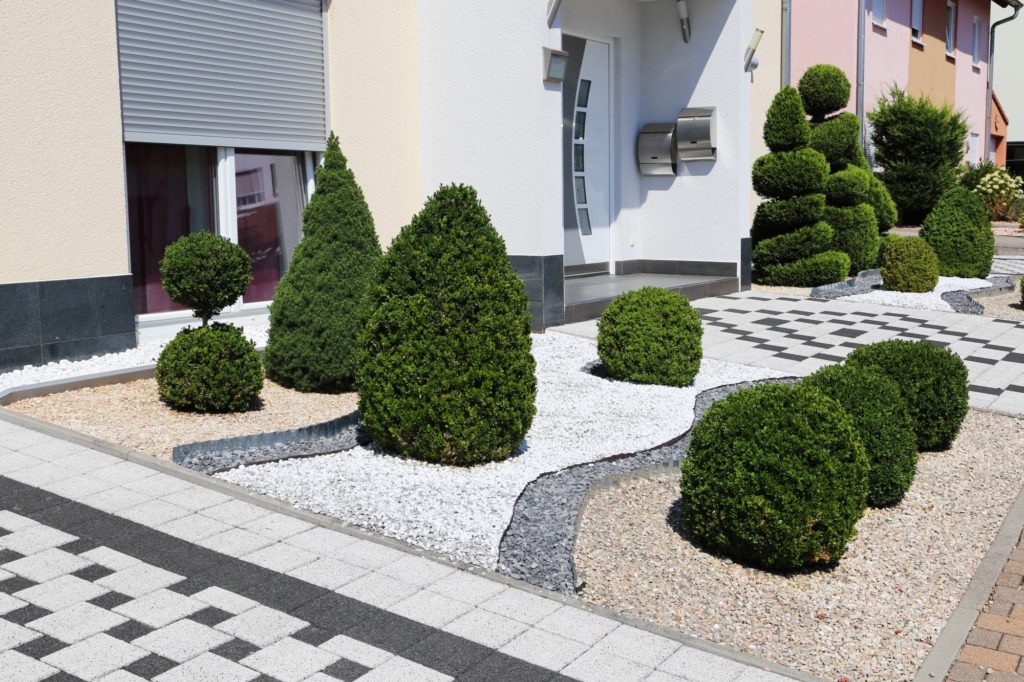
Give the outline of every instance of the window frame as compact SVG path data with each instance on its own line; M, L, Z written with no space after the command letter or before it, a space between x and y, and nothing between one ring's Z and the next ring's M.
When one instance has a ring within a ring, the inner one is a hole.
M976 67L980 65L981 48L980 35L980 18L974 15L972 25L972 65Z
M873 23L880 27L885 27L886 11L886 4L885 0L871 0L871 5L870 10Z
M946 42L945 47L947 56L955 58L955 54L957 41L957 4L955 0L947 0L946 7Z
M912 0L911 15L911 40L923 45L923 24L924 0Z

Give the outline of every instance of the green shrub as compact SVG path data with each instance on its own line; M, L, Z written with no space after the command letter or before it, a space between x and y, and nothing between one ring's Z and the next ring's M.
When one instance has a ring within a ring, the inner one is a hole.
M825 192L829 206L842 207L850 207L867 202L869 195L872 174L856 166L850 166L842 170L838 171L830 175L827 181Z
M208 232L197 232L182 237L167 247L160 263L160 271L163 286L172 300L193 310L195 316L201 319L204 326L223 309L233 304L245 291L252 279L250 258L244 249L224 238Z
M896 205L883 181L872 173L871 176L867 201L874 210L879 231L885 233L896 224L898 214Z
M317 169L316 189L304 211L303 237L295 250L288 269L277 288L270 310L270 331L264 359L268 376L280 384L300 390L335 393L352 389L355 377L360 304L372 280L375 267L381 256L381 249L365 199L339 147L337 137L331 133L322 166Z
M213 325L184 329L167 344L159 356L156 368L156 377L160 398L171 407L179 410L217 413L245 411L253 407L263 387L263 373L260 359L254 344L245 337L240 329L231 325L215 323Z
M598 324L598 354L610 377L635 383L685 386L691 384L699 369L702 356L701 340L702 328L698 311L680 294L662 288L648 287L618 295L603 313Z
M888 247L905 238L897 234L890 234L883 235L880 240L878 256L876 260L876 264L879 268L883 261L885 253Z
M943 276L984 277L989 274L995 251L994 238L988 212L978 197L964 187L955 186L944 194L923 223L920 233L936 253L939 263L939 274Z
M852 113L846 112L813 124L809 145L826 156L834 171L850 165L856 165L862 153L860 146L860 126L858 118Z
M839 251L827 251L810 257L786 263L759 265L758 282L771 286L783 286L812 287L841 281L846 278L850 270L850 259L847 254Z
M852 420L869 461L868 484L868 503L874 507L894 505L901 500L913 481L916 471L917 453L913 422L897 384L882 374L849 365L833 365L821 369L805 379L804 383L818 390L841 405Z
M822 252L830 248L834 237L834 230L827 222L819 221L818 223L770 238L759 242L753 251L752 258L759 263L766 264L781 263L806 258Z
M939 279L938 258L925 240L919 237L908 237L888 244L881 259L881 272L884 288L893 291L922 293L933 291Z
M881 179L888 189L893 200L897 204L900 223L906 225L920 225L944 192L955 186L955 171L948 167L932 168L911 164L891 166L880 174Z
M696 538L710 548L741 562L783 571L837 563L856 532L854 527L866 508L868 461L851 419L837 403L812 387L768 384L738 391L711 406L694 428L688 454L681 466L682 520Z
M853 274L870 267L876 262L880 240L873 210L868 204L863 203L848 207L827 207L825 213L825 221L831 225L835 234L832 248L845 253L850 257L850 267Z
M957 436L968 409L968 379L967 370L962 360L949 350L926 343L900 340L889 340L857 348L848 357L848 364L865 368L876 368L898 384L914 423L914 429L918 448L921 452L947 449Z
M512 269L503 242L472 187L442 186L392 243L381 262L378 280L370 289L366 310L366 325L359 335L360 358L356 369L360 412L368 433L376 443L400 454L438 463L465 464L505 459L519 447L531 424L535 412L536 378L530 338L530 315L524 285Z
M751 233L754 240L765 239L805 226L812 225L823 218L826 197L822 194L811 194L787 199L776 199L763 202L757 207Z
M798 91L789 85L777 93L767 113L763 131L763 138L768 148L774 152L794 150L807 145L811 134L810 124L806 117Z
M851 87L849 80L843 70L836 66L828 64L818 64L809 68L800 79L798 86L805 110L812 118L820 121L829 114L845 108L850 97Z
M976 164L964 164L959 167L959 184L964 187L970 190L974 190L983 178L999 168L995 163L989 160L984 160Z
M803 195L823 192L825 179L828 172L828 164L824 156L809 147L790 152L777 152L761 156L754 162L752 176L754 190L763 196L780 199L786 199Z

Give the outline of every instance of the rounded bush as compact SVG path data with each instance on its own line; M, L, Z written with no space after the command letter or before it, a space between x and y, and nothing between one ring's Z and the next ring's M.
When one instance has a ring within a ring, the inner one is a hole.
M986 208L972 192L961 186L955 186L942 196L922 225L920 236L924 238L936 253L939 263L939 274L943 276L974 277L984 277L989 274L995 253L994 237Z
M871 266L876 262L880 240L873 210L870 205L862 203L851 207L826 207L824 220L833 227L835 234L832 248L846 253L850 258L850 271L854 274Z
M806 112L815 119L821 119L831 113L845 108L850 97L851 89L850 82L843 70L836 66L829 64L818 64L809 68L800 79L798 87Z
M536 378L530 338L530 317L525 287L512 268L503 242L471 186L442 186L394 240L381 262L377 281L369 290L365 312L366 325L360 334L357 379L360 411L365 428L376 443L396 453L438 463L465 465L508 458L521 445L535 414Z
M878 177L871 172L867 202L871 205L874 210L879 231L885 233L895 225L898 217L896 205L886 186Z
M754 240L769 238L797 228L814 224L822 219L825 206L825 196L821 194L811 194L804 196L795 197L788 199L776 199L763 202L757 207L751 232Z
M763 132L763 138L768 148L773 152L793 150L807 145L810 138L811 130L798 91L791 86L786 86L776 94L767 112Z
M914 426L899 388L895 382L880 373L849 365L834 365L825 367L806 378L804 383L818 390L841 405L852 420L869 461L868 484L868 504L875 508L898 504L912 483L916 472L917 453Z
M849 166L843 170L833 173L827 180L825 192L829 206L848 207L867 202L872 176L866 171L856 166Z
M235 412L248 410L256 403L263 386L263 372L261 362L254 343L246 338L240 329L231 325L215 323L208 326L184 329L164 347L157 361L156 376L160 398L168 405L178 410L204 412Z
M783 199L822 192L829 169L828 163L823 155L809 147L790 152L775 152L759 157L754 163L752 173L753 187L758 194L769 198Z
M741 562L783 571L836 563L841 558L866 507L868 461L851 419L837 403L812 387L767 384L739 391L712 405L693 429L689 452L681 466L682 520L696 538L708 547Z
M809 143L811 147L822 152L835 170L850 165L856 165L863 155L860 146L860 125L856 115L846 112L813 124Z
M884 288L893 291L922 293L932 291L938 282L939 274L937 256L925 240L919 237L909 237L893 241L887 245L881 260L881 272Z
M195 316L201 319L204 325L224 308L233 304L245 291L252 279L250 258L243 248L222 237L206 232L198 232L181 237L167 247L160 263L160 271L163 286L172 300L193 310Z
M879 371L897 383L913 420L918 449L923 452L947 449L957 436L968 409L968 373L963 361L951 351L923 342L889 340L857 348L848 357L847 364Z
M831 247L835 233L832 228L827 222L820 221L815 224L757 242L752 253L753 260L762 264L774 264L806 258L827 250Z
M888 247L904 238L897 234L887 234L882 236L880 240L878 256L876 260L876 264L879 268L883 260L885 252Z
M880 175L898 209L900 223L904 225L920 225L939 200L942 194L956 185L956 170L947 166L933 168L922 165L908 163L888 166Z
M817 255L790 262L759 266L757 273L757 281L762 284L773 286L788 286L811 287L838 282L846 279L850 270L850 259L847 254L839 251L826 251Z
M618 295L603 313L598 324L598 354L610 377L635 383L685 386L691 384L699 369L702 356L702 328L698 311L680 294L661 288L648 287Z
M352 390L356 371L357 337L360 326L359 309L381 255L381 249L370 213L362 193L340 149L337 137L332 133L328 141L323 163L317 170L316 189L303 213L303 237L294 252L288 269L277 288L270 309L270 329L264 360L269 377L282 385L300 390L334 393Z

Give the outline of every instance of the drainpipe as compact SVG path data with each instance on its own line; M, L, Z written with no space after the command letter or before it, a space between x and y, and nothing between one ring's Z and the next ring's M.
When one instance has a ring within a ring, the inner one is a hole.
M783 86L788 86L791 82L791 59L792 37L792 15L793 11L792 0L782 0L782 68L781 81Z
M549 28L553 27L555 21L559 11L562 0L551 0L548 10L547 24Z
M1015 20L1021 12L1022 4L1020 0L1010 0L1010 5L1014 10L1013 14L991 24L988 58L987 91L986 104L985 131L984 139L986 146L985 158L989 159L992 153L991 144L992 117L993 115L994 57L996 28L1000 25Z
M860 138L862 148L866 146L865 134L866 130L865 119L865 57L866 35L866 0L858 0L858 32L857 37L858 43L857 54L856 89L856 114L858 118L860 127Z

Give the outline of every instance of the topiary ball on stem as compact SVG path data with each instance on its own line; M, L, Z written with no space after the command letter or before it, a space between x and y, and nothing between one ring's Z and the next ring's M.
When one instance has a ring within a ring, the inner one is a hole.
M939 275L937 256L925 240L919 237L907 237L888 241L881 259L881 272L884 288L893 291L922 293L932 291L938 283Z
M158 359L156 375L160 398L167 404L178 410L216 413L246 411L255 405L263 386L263 374L261 362L254 343L246 338L236 326L215 323L208 326L184 329L165 346Z
M710 548L743 563L784 571L837 563L842 556L865 509L868 489L868 460L852 420L839 404L812 387L801 385L766 384L738 391L711 406L694 428L688 455L681 464L682 520L698 540Z
M699 369L702 356L700 315L684 296L668 290L654 287L648 287L622 294L612 301L602 315L598 324L598 352L602 363L611 377L636 383L684 386L691 384Z
M166 248L160 267L162 284L172 300L193 310L194 315L202 320L203 325L225 308L233 304L245 291L252 279L250 257L241 247L224 238L208 232L197 232L180 238Z
M868 503L875 508L897 504L909 488L916 473L917 452L914 425L897 384L882 374L852 365L832 365L819 370L805 379L804 384L817 389L840 404L852 419L869 460L868 487Z
M802 99L805 111L815 120L823 120L828 114L845 108L850 97L851 85L845 73L839 67L829 64L820 64L809 67L799 81L798 89Z
M881 372L898 384L912 419L919 451L936 451L948 449L958 434L968 409L968 373L963 361L951 351L923 342L897 340L879 342L858 348L848 356L847 364Z

